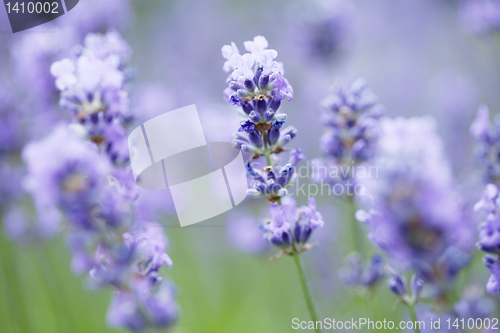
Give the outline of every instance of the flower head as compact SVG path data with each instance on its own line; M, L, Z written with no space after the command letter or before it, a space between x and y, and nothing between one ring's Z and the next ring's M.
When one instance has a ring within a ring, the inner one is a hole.
M232 71L227 80L228 87L224 93L227 101L235 105L239 105L248 116L252 110L256 112L261 118L259 122L271 120L278 109L283 99L288 98L290 101L293 95L293 90L287 80L283 78L284 73L282 64L275 61L277 54L275 50L267 49L268 43L266 39L261 36L256 36L254 40L245 42L245 47L250 53L240 55L239 51L235 44L225 45L222 49L222 54L227 61L224 65L224 70L228 71Z

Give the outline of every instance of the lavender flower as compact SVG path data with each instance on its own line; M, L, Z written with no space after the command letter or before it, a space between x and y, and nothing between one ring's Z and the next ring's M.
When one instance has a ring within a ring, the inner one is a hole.
M378 133L378 120L383 112L383 107L378 103L375 95L367 89L367 85L365 79L357 79L349 88L341 81L337 81L333 88L333 93L325 98L321 103L322 109L321 120L326 129L320 140L320 146L325 156L322 160L314 160L317 167L312 179L318 182L339 183L349 182L355 184L352 173L348 172L337 179L331 178L327 170L332 166L347 166L351 167L367 161L374 156Z
M56 77L56 85L62 91L61 105L72 111L78 124L59 124L50 135L43 139L28 144L23 151L23 157L28 169L25 185L26 189L32 196L39 215L58 208L64 215L67 226L66 242L72 254L71 268L75 274L89 274L88 285L93 288L112 286L117 291L108 311L108 321L111 326L138 331L168 327L175 322L178 312L174 299L175 292L169 282L164 281L159 271L162 266L172 267L172 261L166 253L167 241L159 224L134 219L133 208L138 192L129 166L125 165L127 161L126 130L123 126L128 116L128 100L123 87L126 75L122 68L130 52L128 46L115 31L104 35L88 35L76 61L66 59L52 65L52 72Z
M255 196L264 196L268 201L273 202L288 194L287 188L292 187L297 176L295 169L296 164L301 160L305 160L305 156L301 153L300 149L294 149L290 155L289 163L282 167L268 166L260 170L254 168L252 163L248 162L246 166L247 172L247 176L252 180L251 183L252 188L248 190L248 194Z
M222 54L226 61L223 68L226 72L231 72L226 82L228 86L223 93L226 101L241 108L241 115L246 119L241 122L240 133L235 134L233 144L244 152L253 153L255 157L272 153L280 153L285 145L291 141L296 133L295 128L291 127L281 129L286 120L286 115L278 112L282 100L286 98L291 101L293 94L293 89L284 76L283 65L274 60L277 56L277 51L268 48L268 42L263 36L256 36L253 41L248 41L244 43L246 49L249 53L241 55L235 44L225 45L222 49ZM240 134L244 131L247 135Z
M264 237L272 244L282 249L288 253L298 250L300 252L309 248L307 244L313 230L324 227L324 222L320 213L316 211L316 206L315 199L311 197L308 202L308 206L303 206L297 209L295 200L291 197L285 197L281 205L275 203L270 207L271 219L264 219L261 225L261 229L265 231Z
M405 277L398 272L394 270L391 270L390 274L390 278L388 279L387 284L388 288L395 294L398 296L402 297L406 295L407 291L407 284L408 284Z
M387 282L388 287L394 294L398 296L403 303L407 304L411 313L411 309L416 305L421 298L421 294L424 286L424 281L417 272L412 276L409 286L405 276L391 267L387 267L388 272L390 276Z
M116 292L109 307L107 315L107 321L110 326L116 328L125 328L137 332L144 331L149 325L159 328L165 328L174 324L178 316L178 309L175 300L175 290L169 282L163 281L157 287L157 291L153 294L144 286L140 286L131 292L125 291Z
M465 218L460 201L453 189L450 169L444 158L441 140L435 133L435 125L430 118L418 118L404 119L400 118L395 120L387 119L381 120L382 135L379 142L380 155L375 161L380 170L378 179L367 179L364 183L369 195L373 197L374 205L369 213L358 211L356 217L362 222L368 223L370 230L369 238L395 260L406 266L415 268L426 280L439 284L440 288L448 288L459 270L468 263L470 254L472 227Z
M228 86L223 93L226 101L239 107L243 120L232 144L245 153L252 153L251 159L256 159L262 156L266 158L266 166L259 171L249 162L246 169L253 188L248 190L250 194L263 197L273 203L270 208L271 219L264 219L260 226L264 233L264 238L281 250L274 258L289 255L294 259L312 320L316 322L317 318L299 254L304 251L314 246L307 243L313 230L324 225L321 215L317 212L314 198L309 199L308 205L297 210L295 201L287 195L287 187L291 186L295 177L294 168L299 161L306 158L297 148L291 152L289 163L284 166L279 166L279 154L286 150L282 148L295 137L296 131L294 127L282 128L287 116L278 112L282 99L292 100L293 89L284 77L283 65L275 61L277 54L276 50L267 49L268 43L264 37L258 35L254 40L243 43L248 53L241 55L235 44L225 45L222 49L222 54L226 61L222 69L231 73L226 81Z
M498 256L487 255L483 258L483 262L486 267L490 270L491 274L489 278L486 286L486 290L490 293L500 293L500 260Z

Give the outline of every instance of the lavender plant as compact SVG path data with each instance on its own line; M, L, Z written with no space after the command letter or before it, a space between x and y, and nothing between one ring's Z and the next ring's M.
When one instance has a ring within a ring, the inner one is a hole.
M50 71L56 78L56 86L61 92L60 106L72 114L74 121L71 125L61 123L45 138L28 144L23 150L23 158L27 166L26 189L32 196L39 215L53 214L52 219L64 216L64 228L67 244L72 254L71 268L75 274L89 274L88 285L93 288L113 287L115 291L107 316L109 326L140 332L150 329L170 327L177 320L178 308L175 302L175 289L169 281L162 278L160 268L164 266L172 267L172 261L166 253L167 241L159 224L135 219L133 210L137 196L137 190L127 162L126 135L125 122L129 116L127 94L123 88L126 78L125 67L130 48L117 32L111 31L105 35L89 34L74 59L65 59L53 64Z
M313 161L313 180L322 184L326 183L333 188L333 194L346 198L350 207L349 214L355 252L348 256L345 261L348 265L339 272L342 280L349 286L354 286L361 290L374 288L384 275L381 271L381 257L375 254L367 260L363 269L364 241L364 231L359 228L358 222L354 217L357 206L355 200L356 194L363 194L357 178L359 172L358 168L362 168L372 159L375 154L378 137L378 120L383 113L384 107L377 102L377 97L368 89L366 80L358 79L348 86L342 81L337 79L332 89L332 93L321 102L322 115L321 122L325 126L325 130L320 140L320 148L324 156ZM373 280L367 281L358 277L362 270L372 276ZM336 187L342 188L341 192L337 193Z
M369 238L390 257L401 270L415 270L420 278L426 281L436 308L450 307L452 303L451 293L454 281L459 271L468 264L471 258L473 227L467 220L459 198L453 189L451 170L443 156L442 142L435 132L434 122L430 118L390 119L383 118L380 123L382 134L379 141L380 150L375 162L380 168L379 178L366 179L364 184L373 202L370 212L361 210L356 213L358 220L368 224L370 231ZM396 294L402 296L406 304L412 307L418 298L406 296L406 282L399 274L392 272L388 287ZM413 295L420 294L415 291L421 288L412 287Z
M308 241L314 230L323 227L324 223L321 215L316 209L315 198L309 198L308 205L297 208L295 200L289 195L287 190L293 183L297 175L294 170L297 163L306 158L299 149L292 150L287 164L279 167L280 155L286 150L285 146L295 137L297 130L291 126L281 129L288 116L279 110L281 103L284 99L292 100L293 89L284 76L283 65L275 60L277 52L268 48L268 41L262 36L256 36L253 41L243 43L248 53L241 55L235 43L222 47L222 54L226 61L222 69L231 73L226 81L227 87L223 93L226 101L239 107L239 112L243 118L240 128L234 136L233 146L251 154L247 167L247 174L251 181L252 188L248 190L249 194L267 199L272 203L270 210L271 218L264 219L260 225L266 239L281 251L272 259L287 255L294 259L300 282L311 318L315 323L318 319L300 257L300 253L314 247ZM252 161L263 156L267 164L259 170Z

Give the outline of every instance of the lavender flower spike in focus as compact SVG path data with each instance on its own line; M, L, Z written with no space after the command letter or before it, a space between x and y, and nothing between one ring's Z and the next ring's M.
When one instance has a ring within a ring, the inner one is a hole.
M284 76L284 70L282 64L274 60L277 56L277 51L267 48L268 42L263 36L256 36L253 41L248 41L244 43L246 49L249 53L241 55L235 44L227 45L222 48L222 54L226 61L223 68L226 72L231 72L226 81L227 87L224 92L225 99L230 103L239 107L243 118L239 132L235 136L233 144L244 152L253 153L255 158L264 155L268 160L270 153L279 153L283 151L283 147L295 136L296 132L294 127L281 128L286 120L286 115L278 112L283 99L291 100L293 96L293 89Z
M295 137L297 130L292 126L282 128L288 117L279 111L283 99L292 100L293 89L284 76L283 64L275 61L278 53L274 50L268 48L268 42L264 37L258 36L244 43L245 49L249 52L241 55L235 43L222 47L222 54L226 61L222 69L231 73L226 81L227 87L224 92L225 100L236 106L242 118L239 129L234 135L233 145L244 153L249 153L251 161L246 164L247 176L250 180L251 186L247 193L256 197L261 197L272 203L270 210L271 218L264 219L260 225L266 240L281 250L273 259L288 255L293 257L311 319L316 322L318 318L314 306L304 270L300 258L300 253L315 246L308 242L314 230L323 227L324 223L321 215L316 209L315 198L310 198L307 205L297 209L295 200L288 195L288 190L293 184L297 176L295 166L305 158L300 149L293 149L290 153L289 162L280 167L280 155L286 151L285 146ZM266 165L258 167L255 158L265 157Z

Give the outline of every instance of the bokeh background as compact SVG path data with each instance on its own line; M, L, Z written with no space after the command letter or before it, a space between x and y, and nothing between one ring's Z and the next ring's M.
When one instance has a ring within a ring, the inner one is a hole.
M52 62L67 57L88 32L102 32L116 28L133 49L132 65L135 75L129 86L134 113L138 120L146 120L157 114L190 104L196 104L209 140L229 140L238 126L235 110L224 102L222 96L227 74L222 71L221 47L233 41L243 50L242 43L258 35L264 35L285 66L286 76L295 89L294 99L281 107L299 132L292 145L301 148L309 159L320 157L318 142L321 132L319 104L337 77L349 82L359 77L365 77L390 116L430 115L437 119L439 133L444 140L447 156L468 200L472 203L478 198L481 188L474 161L469 127L480 104L487 103L493 112L500 110L500 38L492 33L479 33L463 12L464 3L451 0L264 1L220 0L80 0L80 4L64 17L29 31L11 34L5 11L0 11L0 73L1 171L0 210L2 214L23 198L22 187L23 167L18 153L27 141L45 136L61 119L70 119L58 107L49 70ZM174 263L174 269L164 272L177 285L181 316L173 332L242 332L291 332L291 318L309 319L292 263L287 257L269 263L273 251L262 241L257 225L260 217L267 216L266 204L249 199L234 210L193 227L180 228L168 200L160 204L166 206L158 221L165 225L170 244L168 252ZM70 255L61 237L39 242L17 242L13 228L0 230L0 332L82 332L111 332L104 319L112 290L87 291L83 277L75 277L69 269ZM408 318L403 307L393 308L395 297L382 285L368 301L349 290L339 281L338 270L344 257L352 250L350 229L347 225L348 205L333 197L319 197L318 206L326 223L325 229L314 236L320 246L304 254L303 258L320 318L331 317L342 320L363 317L400 321ZM482 287L487 279L487 270L481 267L479 253L474 264L460 275L458 285L467 277ZM297 197L298 204L306 204L307 197ZM33 209L22 206L29 215Z

